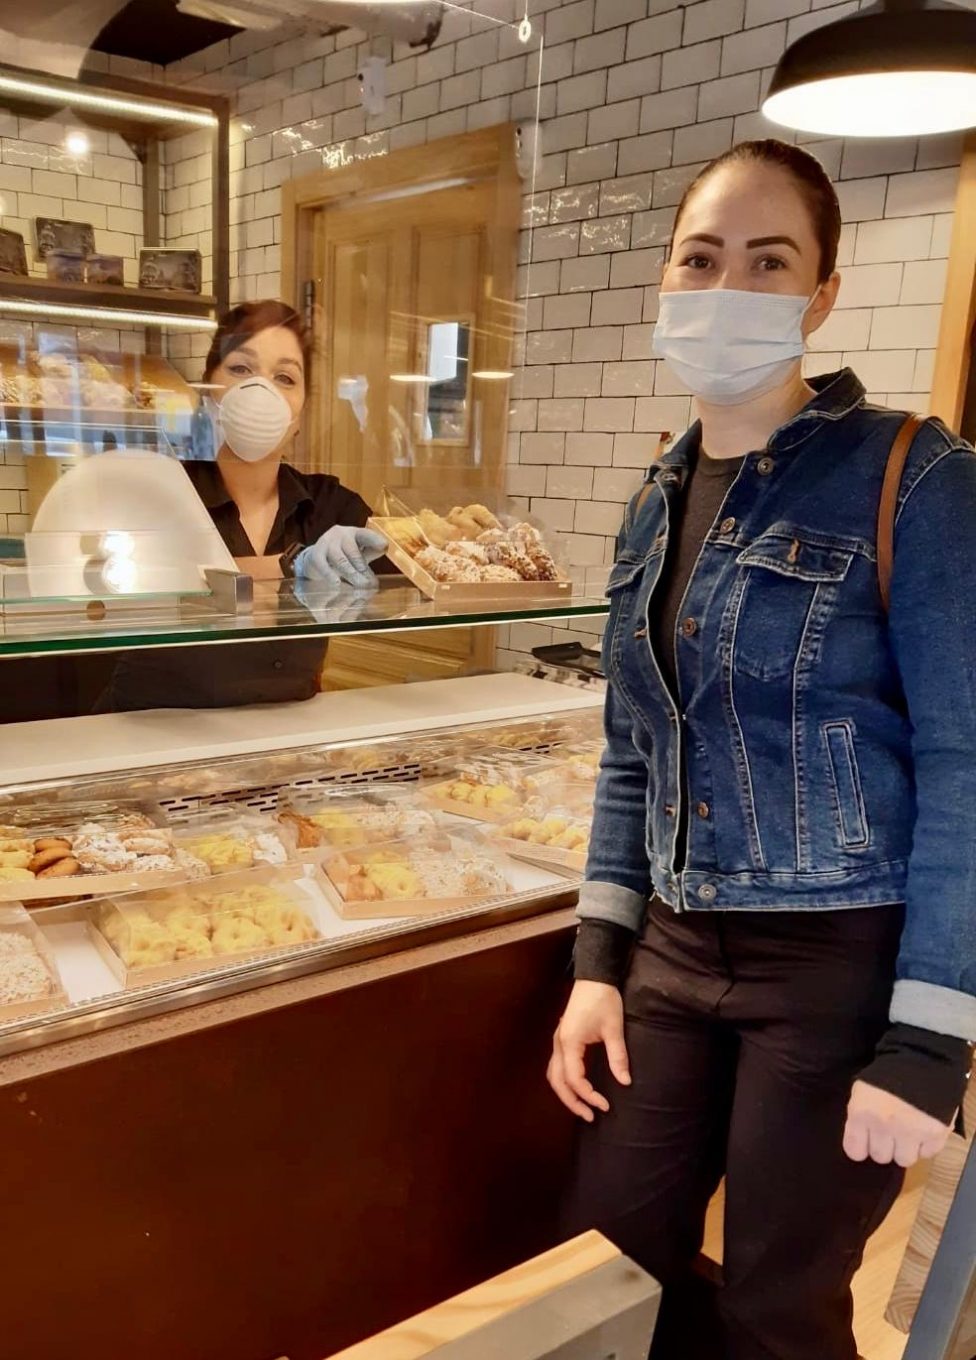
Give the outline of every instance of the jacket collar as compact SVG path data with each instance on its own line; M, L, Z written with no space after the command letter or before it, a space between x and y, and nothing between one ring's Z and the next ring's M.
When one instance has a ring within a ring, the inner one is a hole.
M798 447L826 424L842 420L863 403L866 393L863 385L851 369L845 368L838 372L807 379L816 394L804 408L772 434L767 445L769 451L782 454ZM692 467L701 443L701 423L697 420L671 449L664 454L651 469L651 476L667 484L682 485Z

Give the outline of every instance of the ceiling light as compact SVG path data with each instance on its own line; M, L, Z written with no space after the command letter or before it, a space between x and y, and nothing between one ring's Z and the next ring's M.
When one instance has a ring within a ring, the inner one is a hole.
M213 319L176 314L147 312L33 302L14 299L0 299L0 313L50 321L64 320L97 322L108 325L141 325L164 326L169 329L208 330L216 329L217 323Z
M483 370L473 372L472 378L489 381L503 381L512 379L514 375L512 371L496 370Z
M83 156L88 154L91 148L90 140L84 132L78 131L69 132L65 140L65 148L73 156Z
M415 374L390 374L390 381L402 384L419 384L428 385L432 384L436 381L427 375Z
M880 0L869 8L807 33L786 50L775 71L762 111L770 121L801 131L834 136L901 137L940 133L976 126L976 13L946 0Z
M84 87L75 86L70 88L37 80L29 80L2 74L0 78L0 91L26 98L68 106L128 115L153 121L179 122L208 127L216 127L218 119L212 113L147 101L87 91Z

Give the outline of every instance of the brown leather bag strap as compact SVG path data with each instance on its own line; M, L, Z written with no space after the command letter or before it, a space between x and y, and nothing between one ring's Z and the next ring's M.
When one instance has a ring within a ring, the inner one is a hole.
M924 423L923 417L911 413L905 420L895 436L889 453L879 508L877 539L877 564L879 588L885 612L889 611L891 584L894 560L894 537L899 495L904 470L911 447L918 432Z

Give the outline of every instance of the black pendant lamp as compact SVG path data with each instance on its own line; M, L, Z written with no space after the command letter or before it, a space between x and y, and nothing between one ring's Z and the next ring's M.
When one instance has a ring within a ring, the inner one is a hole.
M775 123L797 130L839 136L882 137L915 136L946 132L976 126L976 12L945 0L881 0L858 13L810 32L789 47L776 68L763 108L764 115Z

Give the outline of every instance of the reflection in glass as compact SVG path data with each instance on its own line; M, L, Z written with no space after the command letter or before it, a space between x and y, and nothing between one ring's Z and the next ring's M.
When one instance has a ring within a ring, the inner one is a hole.
M468 435L468 400L470 325L461 321L430 323L427 332L427 359L424 389L426 396L423 439L427 442L466 442Z

